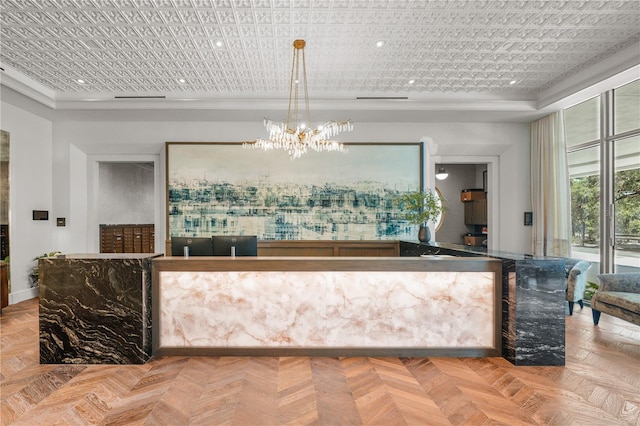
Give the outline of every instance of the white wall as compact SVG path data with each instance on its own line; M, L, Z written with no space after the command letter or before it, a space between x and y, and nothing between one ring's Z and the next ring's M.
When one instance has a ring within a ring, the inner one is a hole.
M370 123L358 122L353 133L340 135L343 142L418 142L426 137L436 142L443 150L450 149L461 155L448 155L447 160L458 159L461 163L488 162L504 162L508 170L504 183L501 171L494 181L495 204L489 209L495 221L491 227L497 228L499 222L500 232L494 231L495 240L490 240L491 248L517 252L530 252L530 231L521 227L520 212L529 207L529 180L528 175L529 125L521 123ZM57 152L67 152L71 144L89 155L109 155L112 160L126 161L136 155L145 154L159 155L163 150L165 141L214 142L235 142L252 139L264 135L265 131L261 123L231 122L197 122L109 121L105 117L100 121L77 121L67 120L55 123L55 144ZM72 233L78 237L73 241L74 251L97 251L97 242L86 237L93 232L84 228ZM59 200L69 199L71 195L88 197L82 181L74 179L67 185L59 185L58 190L67 192L55 196ZM156 222L156 242L165 240L165 224ZM156 191L164 194L165 177L164 162L159 162L161 182ZM164 200L159 197L155 207L162 218L166 209ZM56 215L72 215L66 205L56 206ZM493 158L472 155L474 151L478 153L495 153ZM55 174L63 176L65 172L53 170ZM429 183L430 176L426 174L427 186L434 186ZM514 198L519 198L519 204L514 204ZM502 239L501 234L510 236ZM87 198L84 205L90 204Z
M11 287L9 303L13 304L37 296L37 288L32 290L29 275L35 263L32 258L57 249L52 243L52 230L55 225L55 217L52 211L52 122L3 101L0 104L0 127L10 133L10 265ZM49 221L32 221L32 210L49 210Z
M121 111L102 111L98 114L84 114L80 111L55 111L49 121L47 113L13 101L11 105L3 100L2 127L11 133L12 157L12 254L17 258L11 267L17 271L12 295L14 302L24 296L13 293L28 290L27 274L34 256L53 250L72 252L98 252L97 230L91 229L97 220L97 206L93 194L97 173L96 161L152 161L155 166L155 201L156 251L164 252L165 228L165 176L164 143L168 141L237 142L266 135L261 122L188 121L183 112L181 121L148 120L142 121ZM434 187L434 162L489 163L494 196L488 210L496 221L490 227L501 229L496 239L490 243L493 249L527 253L530 249L530 230L522 226L522 212L530 210L529 187L529 125L525 123L397 123L357 122L353 132L340 136L344 142L416 142L428 139L437 145L441 152L436 154L425 152L425 186ZM31 221L32 209L50 210L50 220L46 222ZM66 217L67 227L55 227L55 217ZM26 110L38 111L38 116Z
M154 222L154 167L144 163L100 162L99 167L98 198L97 202L98 214L98 221L102 224L145 224Z
M499 181L500 212L499 213L500 239L497 243L497 247L501 250L519 253L532 253L532 226L524 226L524 212L531 211L530 174L530 142L523 144L514 144L500 156L500 167L497 174L492 175ZM527 139L529 136L529 125L526 129Z
M428 187L435 186L435 165L442 163L470 164L477 163L487 163L489 182L488 181L489 248L496 250L524 253L531 253L531 227L523 227L522 212L529 211L531 203L529 194L530 148L529 123L427 123L424 140L428 148L425 161L425 170Z

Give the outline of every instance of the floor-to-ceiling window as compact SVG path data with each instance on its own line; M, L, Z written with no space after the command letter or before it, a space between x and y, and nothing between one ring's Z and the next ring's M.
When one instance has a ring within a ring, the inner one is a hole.
M598 98L592 98L564 111L566 142L568 153L568 160L571 190L572 251L572 255L595 263L599 262L600 230L599 200L600 194L600 106ZM592 271L599 268L591 268Z
M572 256L590 260L596 267L594 272L624 272L640 269L640 79L564 110L567 150L571 188L572 238Z
M613 173L613 179L611 187L611 206L612 218L611 227L613 235L613 250L614 270L620 272L640 269L640 79L613 90L612 96L613 100L611 108L613 119L613 136L608 138L613 161L611 169Z

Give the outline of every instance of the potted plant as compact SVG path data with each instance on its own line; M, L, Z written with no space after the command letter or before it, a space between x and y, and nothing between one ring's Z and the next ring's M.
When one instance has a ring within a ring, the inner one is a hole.
M53 251L36 257L32 260L36 261L36 265L33 268L30 274L31 282L31 286L35 288L37 284L38 286L39 278L39 259L40 259L57 256L58 255L62 253L58 251Z
M428 242L431 238L430 232L427 223L436 219L444 209L439 196L436 192L430 189L425 190L406 193L398 197L395 201L401 212L400 217L415 225L419 225L419 230L418 239L423 242Z
M589 306L592 298L594 294L599 287L600 286L596 283L589 281L587 281L587 283L584 294L584 298L583 300L586 305Z

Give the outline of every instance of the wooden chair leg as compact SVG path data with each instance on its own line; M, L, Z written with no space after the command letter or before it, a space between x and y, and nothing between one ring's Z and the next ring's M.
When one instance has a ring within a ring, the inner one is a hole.
M579 304L581 309L585 308L584 307L583 301L582 299L578 301L578 305Z
M570 301L568 301L569 313L569 315L572 315L573 313L574 302Z
M594 324L594 325L598 325L601 313L601 312L596 310L592 308L592 313Z

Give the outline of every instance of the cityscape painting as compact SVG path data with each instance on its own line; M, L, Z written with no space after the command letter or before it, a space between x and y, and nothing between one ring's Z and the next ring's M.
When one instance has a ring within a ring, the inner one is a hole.
M417 228L399 217L400 213L394 201L401 194L421 189L422 171L422 143L359 143L345 144L349 151L344 153L312 151L295 160L290 160L286 152L244 149L241 143L214 143L166 142L167 176L168 237L209 237L213 235L257 235L260 240L352 240L415 239Z

